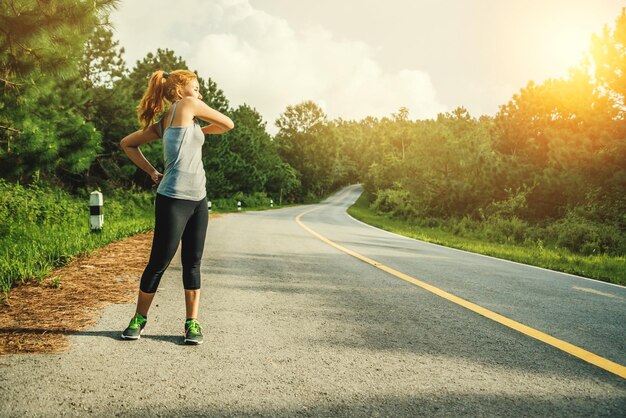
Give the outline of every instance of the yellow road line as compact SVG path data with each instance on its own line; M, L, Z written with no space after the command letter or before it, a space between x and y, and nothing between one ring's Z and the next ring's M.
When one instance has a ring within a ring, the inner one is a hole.
M468 301L429 284L419 280L351 250L336 243L319 234L307 226L301 221L301 217L322 208L320 206L301 213L294 219L304 229L317 238L331 246L394 276L420 287L436 295L510 328L554 347L623 378L626 379L626 367L567 342L501 315L474 303Z

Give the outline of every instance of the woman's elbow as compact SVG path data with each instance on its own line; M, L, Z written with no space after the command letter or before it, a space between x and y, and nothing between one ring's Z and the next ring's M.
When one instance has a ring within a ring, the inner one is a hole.
M128 140L128 136L119 141L119 146L122 150L126 151L126 150L129 146Z
M211 133L218 133L220 134L225 133L229 131L234 128L234 123L230 119L226 122L227 121L218 124L216 123L213 124L214 129Z
M136 146L131 144L131 142L130 135L121 140L119 143L119 147L126 153L128 153L128 150L132 148L136 148Z
M229 118L228 118L224 125L224 132L226 132L233 129L234 127L235 126L233 121Z
M137 148L141 144L140 140L143 133L144 135L145 130L138 130L124 137L119 143L120 147L126 151L127 149L132 148Z

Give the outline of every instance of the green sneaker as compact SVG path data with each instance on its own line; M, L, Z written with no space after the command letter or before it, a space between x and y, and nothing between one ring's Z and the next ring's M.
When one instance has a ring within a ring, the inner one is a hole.
M189 344L197 345L202 344L203 340L202 327L194 318L185 322L185 336L184 343Z
M145 328L147 321L148 320L139 313L136 313L134 317L131 320L129 326L125 329L121 335L122 339L136 340L140 338L141 334Z

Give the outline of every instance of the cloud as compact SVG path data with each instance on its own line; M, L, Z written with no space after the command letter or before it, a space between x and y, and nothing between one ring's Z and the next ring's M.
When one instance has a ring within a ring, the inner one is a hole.
M285 20L252 7L247 0L219 0L211 1L177 0L174 9L170 0L128 1L112 16L121 45L125 46L132 63L158 48L171 48L204 77L213 78L234 106L245 103L257 108L268 122L268 131L275 132L274 121L287 106L310 99L321 105L331 118L358 119L368 116L387 116L404 106L409 108L411 118L428 118L447 110L439 101L428 73L414 69L404 69L394 73L384 72L375 58L376 50L365 42L336 39L331 32L320 26L293 29Z

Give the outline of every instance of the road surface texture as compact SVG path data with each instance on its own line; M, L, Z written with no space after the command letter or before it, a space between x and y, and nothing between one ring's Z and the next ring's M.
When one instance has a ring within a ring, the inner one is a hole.
M305 230L295 219L304 212L319 208L300 217L301 223L329 240L419 280L622 365L626 364L626 288L450 249L402 237L369 227L349 217L344 210L359 197L360 189L352 185L321 204L230 215L210 222L203 262L203 290L200 321L205 327L205 344L198 346L183 346L184 301L178 256L165 274L149 316L148 328L139 341L123 341L118 337L133 313L134 305L110 305L93 328L71 336L71 349L68 353L47 355L11 355L0 358L0 417L43 416L317 416L626 416L626 379L480 315L338 250Z

